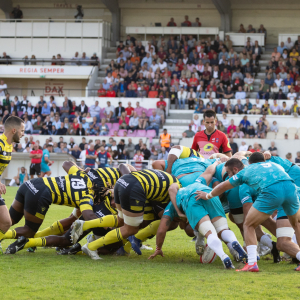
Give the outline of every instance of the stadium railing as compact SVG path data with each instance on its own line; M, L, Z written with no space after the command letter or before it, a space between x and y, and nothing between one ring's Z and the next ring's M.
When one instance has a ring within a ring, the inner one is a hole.
M250 37L251 42L253 43L257 40L259 45L262 47L266 46L265 45L265 34L263 33L243 33L227 32L226 35L229 35L230 39L232 42L233 46L245 46L246 42L248 37Z
M300 32L298 33L279 33L278 38L278 44L279 46L281 42L282 42L286 43L288 38L290 37L292 42L294 43L298 40L298 36L300 36Z

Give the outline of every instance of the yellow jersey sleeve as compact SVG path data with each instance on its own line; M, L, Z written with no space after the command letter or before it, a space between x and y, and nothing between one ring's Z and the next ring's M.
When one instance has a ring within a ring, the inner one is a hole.
M190 148L183 146L182 145L183 150L180 156L179 155L179 159L188 158L193 156L203 158L203 156L201 154L194 150Z
M75 175L78 171L82 171L75 165L74 165L69 169L68 174L71 175Z

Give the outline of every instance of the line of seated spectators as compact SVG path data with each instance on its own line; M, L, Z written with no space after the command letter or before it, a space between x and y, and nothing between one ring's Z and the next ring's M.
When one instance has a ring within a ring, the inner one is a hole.
M82 137L81 143L77 145L71 136L68 143L63 135L58 138L48 137L43 145L41 145L40 141L32 136L28 137L25 137L24 142L18 144L14 143L13 148L13 152L26 153L30 153L36 144L38 149L45 149L48 144L53 145L52 152L57 153L70 154L81 161L85 161L86 150L92 147L98 152L107 152L110 163L114 160L134 159L135 155L138 153L139 157L141 154L143 158L142 160L148 160L167 159L168 153L165 149L159 147L151 146L150 151L141 138L138 144L133 144L132 139L128 137L128 141L126 144L124 139L121 139L118 144L113 137L109 138L108 142L105 140L95 139L95 142L91 139L87 141L86 137Z
M207 110L214 110L218 114L222 113L231 114L250 114L259 115L263 114L270 115L300 115L300 107L297 100L291 101L283 101L281 106L276 99L272 100L271 99L267 100L266 98L264 105L260 103L260 99L256 99L256 101L253 105L248 98L244 100L238 99L236 104L232 104L230 99L224 99L220 98L215 100L213 98L209 98L209 100L205 105L203 100L201 98L197 101L194 113L203 113Z
M79 57L79 53L77 51L74 56L70 59L72 60L71 65L80 66L98 66L100 69L100 61L98 55L97 57L97 53L93 53L92 57L87 57L85 52L83 52L81 57ZM56 54L58 55L53 55L51 61L51 65L59 65L61 66L66 64L66 62L64 58L62 58L61 54ZM35 55L33 54L30 59L27 55L24 56L23 61L24 65L36 65L37 63L37 59ZM12 58L4 52L2 57L0 57L0 64L12 64Z
M188 36L183 35L180 41L176 41L174 36L170 36L169 41L162 36L157 40L154 35L145 48L141 42L137 42L135 38L128 36L125 45L122 40L117 48L117 59L112 61L106 69L106 76L98 91L98 97L145 97L154 98L160 96L171 99L171 103L176 104L176 108L184 108L185 103L189 103L189 108L193 109L196 98L205 98L216 93L224 98L231 99L237 97L243 100L253 89L254 77L259 70L259 60L262 50L257 41L249 49L245 47L239 55L232 47L232 42L227 35L224 42L217 37L213 42L210 38L198 40L192 35Z
M245 115L237 126L232 118L230 121L227 118L227 114L223 112L222 118L217 121L217 129L225 133L228 138L259 138L263 139L267 137L267 132L272 132L277 133L279 128L277 123L275 120L271 125L268 121L265 114L258 119L255 124L251 124L246 115ZM194 136L198 132L205 130L204 121L200 119L199 115L195 114L189 125L187 130L182 133L182 137L190 138ZM298 133L294 133L294 138L298 140L299 138ZM290 139L287 132L284 137L286 139Z
M30 134L55 135L115 135L114 131L122 130L121 135L126 137L128 132L131 136L137 135L136 131L140 129L144 132L150 130L155 130L155 136L158 136L160 127L165 123L166 115L166 103L161 97L156 104L156 108L150 109L146 109L140 106L138 101L135 108L131 106L131 102L128 102L127 107L124 107L121 101L116 109L108 100L106 108L100 108L99 101L95 101L95 105L88 107L83 99L79 105L67 98L66 96L62 107L57 107L54 96L50 96L48 103L41 95L40 100L34 107L24 94L22 101L16 95L13 101L7 93L0 106L0 114L2 125L10 115L18 115L25 120L25 133Z

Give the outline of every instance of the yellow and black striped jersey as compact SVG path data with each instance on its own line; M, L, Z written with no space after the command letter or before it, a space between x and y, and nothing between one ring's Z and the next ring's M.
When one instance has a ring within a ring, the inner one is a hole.
M9 145L7 142L7 137L3 134L1 135L0 136L0 176L1 176L3 172L10 162L12 153L11 155L13 149L13 145Z
M172 183L177 183L179 188L181 188L181 185L178 179L174 176L167 173L163 171L155 170L142 170L144 171L131 172L131 175L138 179L142 186L145 192L146 198L148 200L151 202L155 202L168 203L170 199L168 190Z
M99 188L107 187L107 183L114 186L115 185L117 181L121 176L120 172L118 168L104 167L106 168L91 169L87 174L93 183L96 183Z
M67 206L79 208L81 212L85 210L92 210L93 203L94 197L94 192L92 189L92 183L90 179L85 172L81 171L76 166L72 166L68 173L70 175L55 177L51 177L43 178L45 185L50 189L52 196L52 203L54 204Z
M179 157L180 159L184 158L193 157L197 157L204 158L200 153L193 149L183 146L182 145L183 150L180 156Z

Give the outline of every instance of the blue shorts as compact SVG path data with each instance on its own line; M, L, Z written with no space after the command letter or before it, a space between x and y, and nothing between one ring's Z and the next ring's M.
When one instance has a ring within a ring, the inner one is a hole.
M46 164L41 163L41 172L45 173L50 171L50 167Z
M300 169L297 165L293 165L290 169L288 173L288 174L294 181L296 186L300 187Z
M269 186L263 190L258 196L256 200L253 205L254 208L261 212L271 215L274 211L282 206L282 208L288 217L289 216L294 215L298 211L300 207L295 184L291 181L281 181Z
M186 208L185 213L190 224L193 229L194 229L201 219L207 215L209 216L211 220L216 217L226 217L221 203L219 199L219 197L215 197L209 200L200 200L196 201L195 197L197 195L193 195L189 200Z
M191 184L195 183L195 182L198 178L203 172L196 172L183 176L179 179L178 179L182 186L183 187L185 187Z

